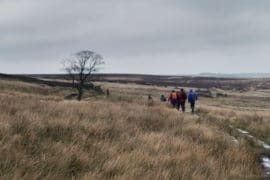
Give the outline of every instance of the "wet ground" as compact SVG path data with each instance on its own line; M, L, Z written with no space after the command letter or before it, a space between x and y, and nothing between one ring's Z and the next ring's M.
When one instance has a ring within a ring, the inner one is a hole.
M261 155L259 160L264 170L264 177L269 178L270 178L270 157L269 157L265 155ZM255 139L257 140L259 138L257 138L250 133L250 132L237 128L236 129L237 131L242 134L250 138ZM269 145L263 141L262 140L258 140L258 141L262 148L266 151L270 150L270 145ZM236 143L240 142L236 139L238 138L232 137L232 142Z

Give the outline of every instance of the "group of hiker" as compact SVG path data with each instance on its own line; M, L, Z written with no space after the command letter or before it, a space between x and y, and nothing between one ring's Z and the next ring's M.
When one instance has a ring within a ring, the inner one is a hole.
M186 100L187 102L187 99L190 104L192 112L193 114L195 111L195 104L198 99L198 96L196 92L191 89L190 90L188 94L188 96L186 93L184 89L179 90L181 91L177 91L173 90L170 95L168 99L172 106L178 110L180 110L180 106L183 113L184 112L186 111Z

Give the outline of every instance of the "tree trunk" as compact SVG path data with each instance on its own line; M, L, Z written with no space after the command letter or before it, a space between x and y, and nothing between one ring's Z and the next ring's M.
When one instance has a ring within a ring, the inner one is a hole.
M79 102L82 98L83 92L83 86L80 84L78 88L78 95L77 99Z
M73 76L72 83L72 87L75 88L75 78Z
M78 98L77 98L79 102L82 98L83 92L84 81L83 80L83 70L81 70L80 74L79 72L79 77L78 92Z

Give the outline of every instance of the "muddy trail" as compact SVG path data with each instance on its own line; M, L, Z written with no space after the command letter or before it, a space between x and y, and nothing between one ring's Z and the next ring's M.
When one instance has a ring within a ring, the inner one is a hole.
M239 128L235 128L235 130L239 132L241 134L258 142L258 145L260 145L264 152L270 151L270 145L263 141L259 139L254 136L249 132L245 130ZM260 156L259 161L261 165L263 168L264 172L263 177L268 179L269 178L270 180L270 157L267 155L263 153ZM237 144L239 141L236 137L232 136L232 142ZM231 127L232 129L232 126Z

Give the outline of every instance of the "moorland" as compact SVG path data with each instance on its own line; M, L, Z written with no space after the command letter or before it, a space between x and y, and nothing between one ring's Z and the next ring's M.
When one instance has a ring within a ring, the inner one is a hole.
M85 179L260 179L269 177L269 169L266 161L270 154L266 144L270 144L270 91L268 79L223 79L209 78L197 79L193 77L179 77L179 79L163 77L164 81L152 79L150 84L148 81L130 79L126 77L120 78L112 77L113 81L96 77L93 83L105 91L109 88L110 96L90 88L85 91L82 101L78 101L70 95L76 92L66 79L57 77L31 76L12 76L0 75L0 177L6 179L70 179L74 178ZM189 111L182 113L172 108L168 102L160 102L159 98L161 94L168 96L172 89L183 88L187 91L192 88L202 92L196 107L196 114L192 115ZM149 104L147 95L153 96L153 102ZM204 96L205 91L208 95Z

